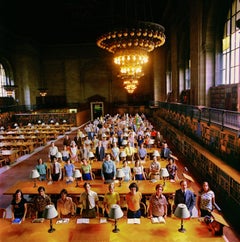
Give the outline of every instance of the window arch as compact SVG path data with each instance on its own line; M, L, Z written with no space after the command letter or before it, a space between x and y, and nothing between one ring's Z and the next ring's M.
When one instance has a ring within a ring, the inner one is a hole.
M4 97L9 96L15 97L15 93L14 91L15 87L13 79L11 77L10 72L11 74L10 68L8 64L2 63L5 61L1 61L3 62L0 62L0 97ZM6 86L8 86L9 87L7 91ZM11 92L9 92L9 90L14 90ZM7 69L6 67L7 65Z
M229 10L226 22L225 21L222 49L223 64L222 67L222 84L228 84L239 83L240 73L240 35L239 30L236 25L236 21L240 18L240 2L239 0L235 0L232 4L232 6Z

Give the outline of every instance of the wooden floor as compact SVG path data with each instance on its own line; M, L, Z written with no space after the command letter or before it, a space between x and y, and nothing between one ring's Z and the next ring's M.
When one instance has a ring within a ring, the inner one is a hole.
M32 152L34 154L27 155L18 159L16 163L10 166L1 168L0 171L0 207L5 208L9 207L13 196L7 195L3 195L3 192L7 190L7 189L18 181L25 180L29 178L30 171L34 168L37 163L37 158L41 158L46 161L48 158L48 154L49 144L44 147L38 148L40 150ZM188 173L185 168L184 159L180 154L174 154L178 156L179 160L177 161L178 169L178 173L179 179L183 179L182 172ZM240 239L236 235L231 229L225 228L224 233L226 237L229 242L236 242L240 241ZM199 184L195 182L190 185L194 190L197 195L200 188ZM57 146L62 150L63 136L55 141L56 146ZM74 131L69 134L69 137L73 139L76 133ZM169 144L170 147L173 152L174 153L173 147Z

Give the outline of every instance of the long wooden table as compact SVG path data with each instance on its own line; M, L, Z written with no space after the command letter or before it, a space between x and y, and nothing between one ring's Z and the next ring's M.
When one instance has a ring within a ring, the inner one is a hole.
M79 187L76 187L76 182L68 184L64 181L60 181L54 182L48 186L48 183L44 181L37 181L37 186L44 186L47 194L60 194L60 192L63 188L67 189L68 193L71 195L77 195L81 194L84 190L83 185L85 181L78 181ZM25 181L20 181L16 183L8 189L2 194L7 195L13 195L17 189L21 189L24 194L33 195L38 194L37 187L34 187L34 182L30 180ZM151 194L155 192L155 187L158 183L163 184L162 180L153 183L149 180L142 181L136 181L139 187L139 191L143 194L147 195ZM90 181L91 185L93 191L97 192L99 194L105 194L108 190L108 184L104 184L103 180L94 180ZM167 195L171 195L175 193L176 190L180 188L179 182L171 182L167 180L164 189L163 193ZM126 195L129 191L129 186L131 182L122 182L120 187L118 182L115 186L115 191L122 195Z
M56 230L52 233L47 233L51 223L47 220L42 223L33 223L28 219L20 224L11 224L10 220L0 219L0 242L24 241L25 242L35 241L42 242L50 241L65 242L79 241L100 242L110 242L139 241L137 242L148 241L177 242L192 242L196 241L207 242L223 242L224 240L222 236L217 237L212 234L208 229L207 225L201 222L196 219L184 220L184 227L187 231L184 233L177 232L180 226L180 220L174 217L168 217L166 220L166 224L152 224L148 218L141 218L140 224L127 224L127 219L125 216L118 220L117 224L120 231L117 233L113 233L112 230L114 227L114 221L109 221L104 224L100 224L99 219L90 219L90 224L77 224L76 222L77 218L72 218L68 224L56 224L57 219L53 219L53 226Z

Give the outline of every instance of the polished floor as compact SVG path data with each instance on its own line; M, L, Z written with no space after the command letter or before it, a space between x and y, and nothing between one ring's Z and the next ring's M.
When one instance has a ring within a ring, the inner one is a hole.
M26 155L18 158L16 162L13 165L0 168L0 207L9 208L9 204L11 203L12 196L7 195L3 195L4 191L15 183L20 180L25 180L29 178L30 171L34 168L37 163L37 159L41 157L44 161L48 159L48 153L50 142L46 146L37 148L32 154ZM231 242L236 242L240 241L240 239L236 235L231 229L225 227L224 230L225 240ZM183 179L182 173L186 171L184 163L184 158L180 154L176 154L180 160L177 161L178 169L178 173L179 179ZM61 150L63 141L63 136L60 136L56 141L55 139L55 143ZM195 183L191 183L191 186L197 194L200 188L199 183L193 182ZM75 130L77 129L73 129L74 130L68 134L72 140L76 133ZM172 147L170 148L174 151ZM46 185L47 187L47 182Z

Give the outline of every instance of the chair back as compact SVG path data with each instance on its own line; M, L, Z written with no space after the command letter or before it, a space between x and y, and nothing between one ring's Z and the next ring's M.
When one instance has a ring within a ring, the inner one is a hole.
M0 218L6 218L6 209L4 208L0 208Z

